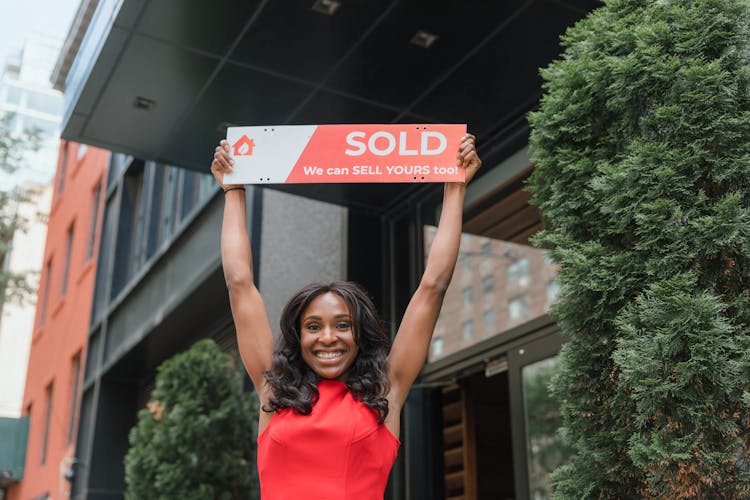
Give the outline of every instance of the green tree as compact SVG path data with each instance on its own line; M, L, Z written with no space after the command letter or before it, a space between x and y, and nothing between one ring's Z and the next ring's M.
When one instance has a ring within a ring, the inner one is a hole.
M5 302L19 303L29 299L35 291L34 276L27 272L17 272L7 269L4 262L11 250L13 238L17 231L25 231L28 221L19 216L17 209L20 203L26 202L33 193L25 192L20 187L0 188L0 310ZM39 130L28 130L19 135L12 133L11 125L14 114L0 114L0 174L11 175L21 167L27 154L38 150L41 142L41 135Z
M750 494L750 156L750 3L746 0L610 0L565 33L563 56L542 71L545 92L539 110L530 115L532 156L536 166L529 185L545 218L545 229L536 239L560 264L561 294L552 314L569 340L561 352L561 368L551 387L560 400L565 432L576 452L572 462L556 470L554 477L557 498L747 498Z
M138 413L138 422L129 435L131 447L125 458L126 484L126 499L158 499L202 500L209 499L258 499L258 487L256 471L256 441L258 410L257 396L242 391L243 377L232 358L220 352L213 340L203 339L186 351L164 362L158 369L155 387L146 408Z

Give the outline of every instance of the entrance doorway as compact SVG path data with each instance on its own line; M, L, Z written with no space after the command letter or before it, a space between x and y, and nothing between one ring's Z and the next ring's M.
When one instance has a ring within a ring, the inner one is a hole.
M507 371L487 378L483 372L461 379L455 384L441 389L441 398L443 422L443 461L445 481L445 499L505 500L515 498L509 387Z
M488 366L499 369L471 370L472 374L458 378L455 383L440 389L439 399L441 407L444 490L444 498L450 500L473 500L546 499L552 496L551 473L559 466L565 464L573 452L558 433L561 422L558 404L548 392L549 384L558 367L558 354L562 341L555 328L545 334L519 338ZM476 354L479 364L487 352Z

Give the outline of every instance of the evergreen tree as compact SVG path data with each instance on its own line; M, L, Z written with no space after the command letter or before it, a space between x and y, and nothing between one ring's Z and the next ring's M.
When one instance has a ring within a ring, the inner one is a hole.
M132 500L155 499L205 500L210 499L258 499L258 488L255 459L258 410L257 396L242 391L242 376L231 357L220 352L213 340L205 339L196 343L188 350L164 362L158 369L155 386L146 409L139 411L137 424L130 432L131 447L125 458L126 480L127 488L125 497Z
M538 111L530 115L532 156L536 166L529 185L545 218L545 229L536 239L560 264L560 298L552 313L569 341L561 351L561 368L551 387L561 401L565 434L577 452L571 462L554 473L557 498L750 498L750 140L750 3L746 0L610 0L565 33L562 57L542 71L545 93Z
M4 188L0 192L0 310L5 302L21 303L30 298L36 289L35 277L26 272L22 273L11 271L3 264L11 249L13 239L17 231L25 231L28 221L18 215L18 205L28 200L34 193L25 192L19 187ZM5 113L0 115L0 175L11 175L22 166L26 155L39 149L41 141L41 134L39 129L28 130L19 135L13 133L11 129L12 114Z

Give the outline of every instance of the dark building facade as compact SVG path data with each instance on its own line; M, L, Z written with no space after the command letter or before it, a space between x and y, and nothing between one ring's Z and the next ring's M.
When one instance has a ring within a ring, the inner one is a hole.
M337 1L231 1L83 0L54 76L67 93L63 137L115 150L110 167L78 433L73 498L121 498L124 487L122 459L127 449L127 435L147 397L159 363L201 337L212 337L232 350L233 332L218 250L222 202L207 172L212 150L229 125L344 123L466 123L476 135L485 167L467 193L461 256L425 368L404 409L400 455L393 470L387 496L396 499L475 498L545 498L550 492L549 471L565 459L567 450L555 431L557 408L544 391L562 341L546 312L556 295L555 270L542 251L529 247L529 237L541 228L541 220L522 188L530 170L526 116L541 96L539 69L559 54L559 34L597 4L586 0L538 0L499 2ZM372 294L393 333L418 281L441 203L441 185L333 185L256 186L248 190L248 213L258 281L274 323L289 293L310 281L342 278L361 282Z

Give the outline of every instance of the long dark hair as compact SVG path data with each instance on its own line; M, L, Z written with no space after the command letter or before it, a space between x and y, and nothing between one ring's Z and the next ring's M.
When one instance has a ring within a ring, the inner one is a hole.
M345 302L351 316L353 332L359 352L347 375L346 386L355 398L377 413L379 422L383 423L388 413L388 404L386 395L390 389L387 374L387 362L390 340L379 318L372 300L362 287L353 282L338 281L329 283L313 283L303 288L292 297L283 310L280 321L281 335L274 350L271 369L263 373L271 389L271 397L262 410L269 412L290 408L299 414L308 415L319 396L317 388L318 377L302 359L300 343L300 326L302 313L316 297L329 292L339 295Z

